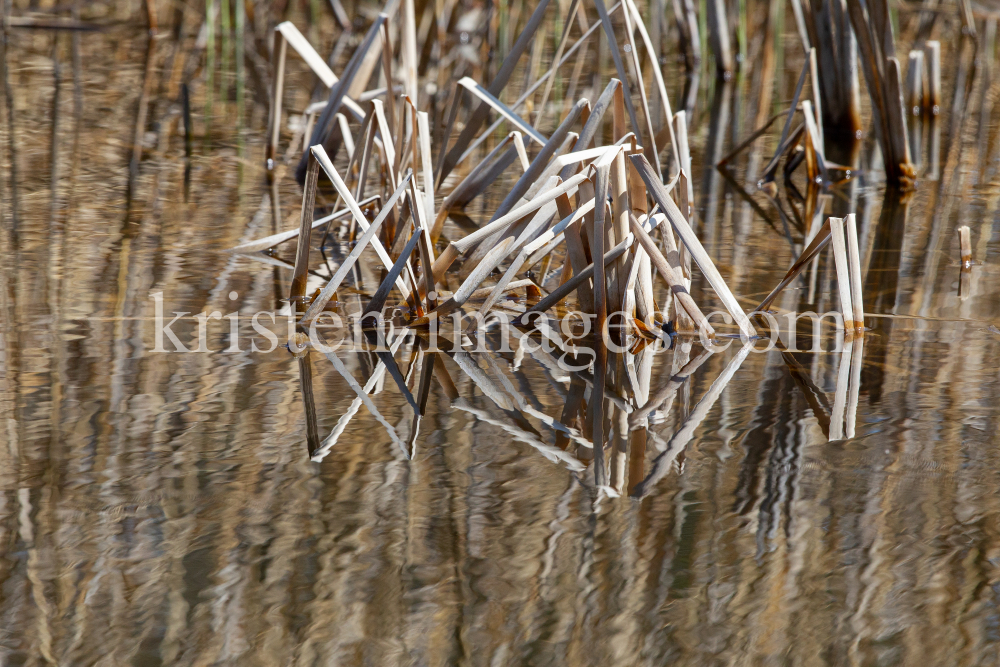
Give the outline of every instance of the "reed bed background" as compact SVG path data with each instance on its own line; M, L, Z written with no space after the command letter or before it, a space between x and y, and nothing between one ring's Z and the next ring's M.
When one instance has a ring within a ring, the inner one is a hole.
M299 225L303 192L292 176L303 143L297 117L326 92L306 64L288 57L280 176L269 180L265 165L272 80L271 34L282 19L294 22L339 75L381 7L337 4L215 1L200 7L151 3L6 4L0 125L3 167L2 368L0 462L0 651L10 663L487 663L770 661L977 664L997 659L992 627L997 549L995 360L998 350L994 223L998 208L993 15L908 4L895 10L896 52L922 51L928 38L941 44L941 98L921 111L917 187L906 194L884 184L864 81L860 95L862 140L853 147L826 141L828 161L861 170L854 182L811 195L801 176L756 190L781 139L784 118L720 170L714 166L775 114L788 109L808 60L791 7L777 1L702 11L698 3L637 7L662 54L664 81L692 151L690 190L699 237L746 311L766 297L806 245L803 230L816 216L857 217L866 319L862 367L838 354L702 355L699 344L685 342L652 357L650 393L673 392L670 406L650 423L647 476L675 433L715 396L690 440L641 500L598 498L592 470L574 471L511 433L513 411L555 443L531 412L559 416L575 383L552 383L543 364L528 354L518 368L500 356L479 370L506 379L525 404L505 413L471 366L446 361L461 402L434 381L411 461L364 407L319 464L307 456L300 363L280 347L272 353L153 354L152 291L163 291L169 309L194 313L281 309L292 288L293 270L264 266L228 249ZM431 67L447 57L483 86L492 79L534 6L455 4L444 26L416 6L423 104L434 124L447 121L453 86ZM602 39L568 65L547 94L553 107L520 111L548 136L580 95L596 101L617 69ZM782 311L838 309L835 260L826 254L775 301ZM355 396L329 360L309 356L318 434L331 433ZM545 39L513 70L507 102L552 59L570 3L551 3L543 21ZM372 398L383 419L405 437L413 429L410 404L390 386ZM487 223L516 179L507 176L465 211L475 224ZM831 420L846 385L857 393L853 436ZM230 344L225 323L212 327L207 347L221 351ZM373 261L361 266L368 297L382 280ZM196 321L187 317L174 328L185 343L196 339ZM961 225L970 225L971 267L964 273ZM696 270L691 293L717 304ZM498 128L478 149L483 156L508 135ZM716 59L723 31L730 37L731 60ZM362 378L364 359L350 356L344 368ZM664 173L674 174L669 142L663 142ZM739 360L723 392L711 388ZM337 237L332 247L346 257L350 247ZM666 117L650 94L650 116ZM294 265L294 247L277 257Z

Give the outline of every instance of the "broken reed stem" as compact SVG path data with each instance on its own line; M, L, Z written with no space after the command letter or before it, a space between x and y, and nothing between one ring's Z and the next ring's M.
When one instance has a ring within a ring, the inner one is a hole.
M845 331L854 329L854 314L851 297L851 275L844 234L844 220L840 218L829 218L840 299Z
M909 55L907 77L907 87L908 101L907 110L909 114L916 117L920 115L920 111L923 105L924 94L923 87L923 82L925 74L924 59L924 55L923 51L917 50L910 50Z
M961 265L963 270L967 270L971 268L972 264L972 251L970 233L970 228L967 226L960 226L958 232L960 241Z
M441 282L446 271L459 256L467 252L490 236L504 229L512 223L537 210L560 195L569 192L587 179L587 174L577 174L557 187L543 192L527 203L513 210L465 237L450 244L437 258L432 269L436 283Z
M275 44L278 54L275 63L273 74L273 83L270 119L270 137L266 152L266 169L270 179L273 179L273 173L276 166L277 145L280 133L285 66L287 54L287 43L281 31L275 31Z
M265 237L246 242L232 248L231 251L236 253L249 254L268 250L282 243L298 237L300 229L296 228ZM312 221L312 229L352 215L352 211L346 208ZM359 208L366 208L381 199L376 195L358 202Z
M845 218L845 224L847 231L847 246L849 253L851 281L851 291L854 325L859 330L864 328L864 313L862 293L862 281L860 257L856 219L856 215L852 213Z
M319 162L314 157L310 157L304 189L300 217L300 226L297 245L295 265L292 278L289 298L293 312L299 312L304 309L304 299L306 292L311 233L315 204L315 200L319 169Z
M927 84L924 100L924 108L933 116L939 115L941 107L941 72L940 43L936 41L929 41L924 44L925 62L927 70Z
M823 118L821 96L821 89L817 64L817 54L815 48L810 48L808 53L810 72L810 78L815 115L816 131L816 140L821 150L824 146L823 123Z

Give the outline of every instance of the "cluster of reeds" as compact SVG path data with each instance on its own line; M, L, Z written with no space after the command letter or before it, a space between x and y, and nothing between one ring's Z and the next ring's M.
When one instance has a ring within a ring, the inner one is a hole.
M308 107L303 114L303 152L295 174L304 188L299 228L240 245L236 251L258 253L294 238L298 241L289 300L297 326L288 347L298 354L304 385L311 383L307 333L316 333L324 313L346 305L345 281L353 274L353 292L364 296L355 317L377 350L378 363L364 387L351 376L335 353L325 354L358 396L348 415L364 404L393 433L369 397L387 371L415 412L410 442L393 437L410 457L433 376L464 410L439 354L448 354L500 407L530 410L486 380L476 360L464 351L461 334L449 350L427 347L427 339L467 312L474 320L462 336L489 337L492 323L509 321L514 338L544 338L574 359L587 358L545 318L570 303L593 322L587 371L562 374L570 395L562 421L537 414L570 439L551 447L507 424L542 451L561 451L573 440L595 460L595 482L621 492L624 486L626 440L677 386L650 397L651 349L669 343L672 331L714 342L717 336L740 336L745 344L705 400L705 410L692 416L665 451L676 455L747 354L758 332L702 244L692 224L692 181L685 112L673 114L658 67L652 68L669 131L661 133L678 168L665 183L648 101L633 36L637 32L653 55L642 18L631 0L607 9L597 0L598 21L580 26L581 36L567 48L580 2L573 3L551 68L511 105L499 99L548 6L541 1L488 87L465 75L456 81L444 137L458 124L463 94L472 104L456 140L435 147L428 113L419 109L411 11L403 10L401 27L385 12L379 14L338 78L291 22L278 25L267 169L276 172L287 45L300 55L329 89L328 101ZM604 29L619 77L610 79L597 101L573 101L549 136L516 111L546 81L546 95L559 66L600 26ZM846 330L863 326L857 234L851 215L845 236L843 219L831 218L816 228L793 268L758 309L765 310L773 299L832 238ZM809 100L799 102L809 66L802 71L778 149L763 178L773 180L780 156L789 155L785 176L805 162L810 182L823 179L834 166L823 158L822 130ZM691 289L694 264L737 328L718 334ZM320 250L333 229L355 243L337 267L309 265L315 234L324 226ZM516 178L484 225L476 226L463 211L513 170ZM304 391L311 455L322 459L344 426L320 443L309 391ZM369 253L381 267L381 277L370 296L359 281L359 258ZM420 359L405 378L393 356L404 337L415 341ZM504 122L509 131L482 159L469 166L476 150ZM655 464L651 480L631 479L630 486L639 495L669 467L670 456ZM610 16L622 10L629 48L619 49ZM377 65L381 66L383 87L360 91L356 83L371 79ZM669 289L659 303L654 283L657 275ZM382 330L387 322L402 333L387 341ZM403 34L397 60L390 36ZM320 199L332 213L314 218ZM492 112L497 122L480 133ZM633 93L640 100L641 119L633 105ZM794 115L803 120L792 132Z
M895 52L895 39L887 1L880 0L864 3L845 0L792 0L791 7L811 78L812 96L808 101L812 108L815 141L820 148L826 144L825 133L831 133L831 145L838 148L852 146L862 127L862 115L858 74L858 55L871 101L872 128L878 140L887 180L890 184L907 189L913 185L917 172L915 162L919 160L921 131L915 120L922 115L936 116L941 109L940 44L935 41L924 42L922 48L910 51L906 87L903 86L902 69ZM725 44L716 47L717 61L725 62ZM798 92L792 110L803 111L797 100ZM913 130L908 132L908 116Z

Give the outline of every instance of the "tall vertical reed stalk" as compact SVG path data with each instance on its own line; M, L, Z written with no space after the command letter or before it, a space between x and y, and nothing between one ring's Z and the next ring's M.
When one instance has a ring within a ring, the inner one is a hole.
M205 93L205 140L208 141L210 130L213 107L215 56L215 0L206 0L206 12L205 16L206 30Z
M886 0L870 0L865 6L856 0L852 0L848 5L849 15L862 57L861 62L872 103L873 121L882 152L887 180L894 185L906 187L912 184L916 173L911 161L906 128L906 115L903 108L901 68L896 58L892 24Z
M850 23L846 0L812 0L800 5L800 0L791 0L804 49L807 54L815 47L820 80L815 85L819 86L822 103L822 117L817 120L836 137L852 138L861 126L857 63L857 49L855 36Z
M230 0L220 0L220 20L219 25L221 41L221 49L219 85L219 98L221 103L225 106L228 101L228 76L231 70L230 63L230 52L232 47L231 18L231 9Z
M243 134L245 118L245 49L246 29L245 25L246 15L246 0L235 0L236 4L235 19L235 27L236 37L235 42L236 56L235 60L236 74L236 124L238 153L240 157L244 157L245 147Z

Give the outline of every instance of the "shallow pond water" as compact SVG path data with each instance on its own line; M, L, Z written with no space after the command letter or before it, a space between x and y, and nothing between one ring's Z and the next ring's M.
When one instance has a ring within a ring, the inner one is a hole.
M607 452L621 498L597 490L590 453L552 424L587 386L534 353L436 354L423 417L415 432L414 411L389 377L373 382L370 411L328 357L312 352L300 363L280 345L271 352L250 321L254 313L282 309L292 271L228 251L239 243L297 226L301 194L287 170L272 189L263 176L267 65L250 60L245 120L237 133L234 86L206 113L204 91L191 93L196 121L190 157L185 157L181 82L197 79L196 20L189 15L181 41L164 32L152 43L129 12L97 17L123 23L102 32L11 31L6 53L13 120L2 112L4 252L0 334L0 661L4 664L296 664L441 665L612 664L981 665L1000 660L1000 328L1000 155L996 150L996 81L980 66L960 115L949 107L940 117L940 169L902 198L879 185L876 165L820 201L836 214L857 211L864 272L866 334L842 354L826 336L818 352L740 352L738 343L707 357L696 338L648 351L651 395L668 389L683 367L693 369L651 418L646 440ZM745 105L755 79L702 85L691 127L700 236L743 306L750 310L780 280L802 245L788 198L782 201L787 220L756 191L753 209L711 165L754 125ZM231 320L207 321L204 352L155 353L156 293L167 313L186 312L173 329L184 345L198 347L198 313L239 313L239 350L232 350ZM796 281L775 303L783 311L836 309L832 258L823 253L813 278ZM393 355L409 387L420 383L429 357L407 338ZM340 352L336 359L364 386L378 360L366 353ZM298 62L289 75L291 108L304 108L314 81ZM956 228L971 226L975 265L962 276ZM308 365L315 426L304 411L302 364ZM787 65L781 98L788 101L801 59ZM370 294L378 280L372 264L362 266L361 293ZM326 250L334 262L350 248L336 233ZM488 217L493 195L468 213L476 222ZM873 166L871 140L858 146L862 167ZM945 42L947 72L958 71L957 56ZM311 431L322 447L311 459L306 445ZM135 135L142 147L131 179Z

